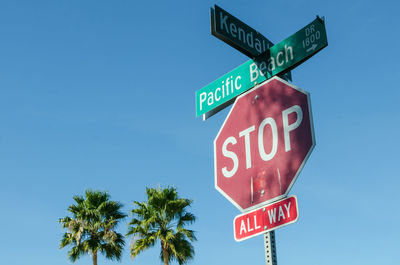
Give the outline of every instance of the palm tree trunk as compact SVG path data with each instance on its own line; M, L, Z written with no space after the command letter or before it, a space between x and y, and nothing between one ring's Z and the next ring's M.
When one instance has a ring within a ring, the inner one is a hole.
M163 242L161 242L162 251L164 260L164 265L169 265L168 260L169 260L167 248L164 246Z
M93 261L93 265L97 265L97 251L94 251L93 254L93 258L92 256Z

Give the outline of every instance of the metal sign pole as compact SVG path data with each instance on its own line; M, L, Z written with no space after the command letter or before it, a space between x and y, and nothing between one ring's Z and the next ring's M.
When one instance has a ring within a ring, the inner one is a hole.
M264 234L264 239L265 255L266 265L277 265L276 247L275 236L275 232L273 231L271 231Z

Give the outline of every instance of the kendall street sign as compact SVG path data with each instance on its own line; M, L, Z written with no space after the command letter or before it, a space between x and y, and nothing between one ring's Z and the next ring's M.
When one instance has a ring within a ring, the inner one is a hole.
M318 17L315 20L291 36L273 46L267 51L248 61L199 90L197 90L195 95L196 101L196 115L197 117L213 110L222 105L232 101L239 95L260 83L278 74L283 73L292 69L303 62L328 45L324 21Z
M274 44L257 31L252 28L218 6L216 4L214 8L215 9L211 8L211 34L225 42L231 46L235 48L249 57L252 58L268 50Z
M297 199L295 196L291 196L282 200L247 213L236 216L233 222L234 233L234 237L236 241L240 241L268 232L295 222L297 221L298 217L298 210Z

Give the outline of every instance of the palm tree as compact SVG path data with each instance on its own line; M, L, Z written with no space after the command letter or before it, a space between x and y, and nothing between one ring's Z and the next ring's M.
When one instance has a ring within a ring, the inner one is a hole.
M124 243L123 235L114 231L119 221L127 216L120 211L122 204L115 201L109 201L110 197L108 193L99 191L85 190L85 198L78 196L73 197L76 203L69 206L68 211L72 214L72 218L68 216L58 220L67 231L64 235L60 243L60 249L70 244L72 247L68 253L70 259L73 263L84 254L92 255L93 265L97 265L97 256L98 252L104 254L106 258L120 260Z
M133 235L133 238L130 250L132 258L134 258L143 251L155 245L159 239L161 246L160 258L164 265L168 265L170 261L175 260L180 264L183 264L194 257L194 249L191 243L196 240L194 231L184 228L188 224L195 222L195 216L186 210L191 204L193 200L179 198L176 189L171 187L163 189L159 188L146 188L147 198L147 202L141 202L133 201L137 207L131 211L133 218L129 225L127 235Z

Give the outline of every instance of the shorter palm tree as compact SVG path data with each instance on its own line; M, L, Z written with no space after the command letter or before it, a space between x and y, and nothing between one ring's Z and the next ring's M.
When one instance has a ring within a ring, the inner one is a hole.
M130 250L132 258L134 258L143 251L155 245L159 239L161 246L160 258L164 265L168 265L170 261L177 260L179 264L183 264L194 257L194 249L191 243L196 240L194 231L184 228L195 221L195 216L186 210L191 204L193 200L179 198L175 188L169 187L164 189L158 188L146 188L147 197L147 201L143 202L133 202L137 207L131 211L133 218L129 225L128 231L127 235L133 235L133 238Z
M68 211L72 213L72 217L67 216L58 220L67 231L63 236L60 245L60 249L68 245L73 246L68 253L70 259L73 263L84 254L92 255L93 265L97 265L97 256L98 252L104 254L106 258L120 260L124 243L123 235L115 231L119 221L127 216L120 211L122 204L115 201L109 201L110 197L108 193L99 191L85 190L85 198L81 196L73 196L76 203L69 206Z

